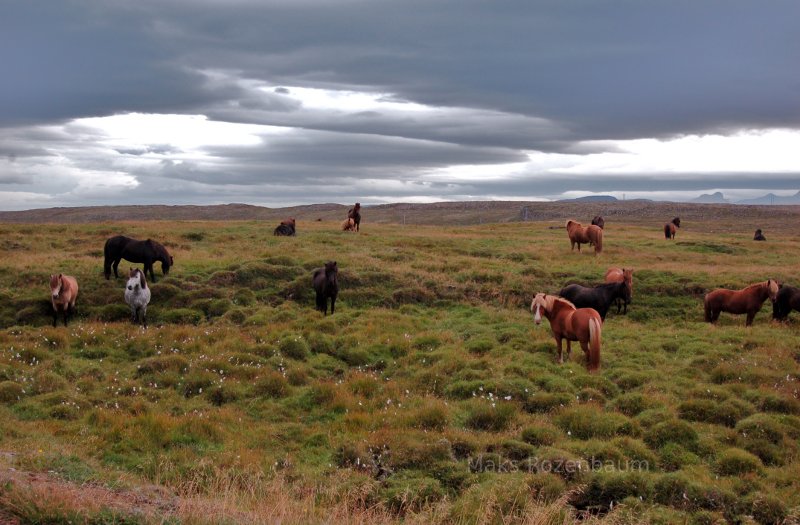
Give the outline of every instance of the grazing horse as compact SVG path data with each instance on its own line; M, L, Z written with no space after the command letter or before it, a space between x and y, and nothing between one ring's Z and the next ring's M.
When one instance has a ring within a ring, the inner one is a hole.
M115 277L119 277L117 269L121 259L136 263L143 263L145 274L149 271L152 282L157 282L153 270L153 264L157 261L161 262L163 275L168 275L170 267L175 263L173 259L164 246L157 242L150 239L142 241L119 235L108 239L104 247L104 272L106 280L110 278L112 263Z
M632 277L633 269L617 268L609 268L605 275L605 283L620 282L626 282L630 292L627 300L616 299L617 311L618 315L624 304L624 314L627 314L627 307L632 297Z
M631 291L627 283L623 281L602 284L595 287L585 287L578 284L571 284L561 289L558 295L569 301L577 308L592 308L598 312L602 320L605 320L606 315L612 303L616 300L620 300L629 304L631 296Z
M361 206L359 202L356 202L353 208L350 208L347 213L347 218L353 220L354 222L355 231L360 231L360 226L361 216L360 212Z
M50 281L51 301L53 309L53 327L57 325L58 312L60 308L63 312L63 316L64 326L67 326L68 314L75 311L76 300L78 295L78 284L74 277L62 274L50 275Z
M139 318L139 314L141 314L141 322L143 327L147 327L146 315L147 307L150 301L151 295L150 289L147 284L144 272L136 268L131 268L129 272L129 277L124 294L125 302L130 306L132 315L131 320L135 324Z
M727 312L733 314L747 314L746 326L751 326L755 316L761 308L764 301L768 298L775 302L779 291L779 285L777 281L770 279L768 281L757 283L740 290L733 290L721 288L709 292L704 299L705 321L712 323L716 322L721 312Z
M330 261L325 264L324 268L319 268L313 271L312 284L316 292L316 309L327 315L327 301L330 297L331 314L334 314L336 298L338 294L338 269L336 261Z
M351 218L347 218L342 224L342 231L350 231L355 232L356 230L355 220Z
M571 249L574 250L576 243L579 251L581 243L587 243L594 246L596 255L602 252L603 231L598 225L591 225L584 228L580 223L570 220L566 222L566 227L571 244Z
M778 320L786 320L793 309L799 311L800 311L800 288L786 285L781 285L778 292L775 300L773 304L773 319Z
M553 336L556 341L558 349L559 363L563 363L562 340L567 339L567 359L571 351L571 341L579 341L587 357L587 368L591 371L596 371L600 365L600 357L602 326L602 321L598 312L590 308L582 308L578 309L569 301L559 297L542 293L537 293L531 302L531 310L534 314L535 324L540 325L542 314L549 320Z
M591 224L599 227L604 230L604 226L605 222L603 217L598 215L592 219Z
M273 234L276 236L296 236L296 223L295 218L291 217L281 221L281 222L274 230Z
M664 225L664 230L665 238L669 240L670 239L674 239L676 232L676 228L680 227L680 222L681 222L679 217L675 217L672 221Z
M765 241L767 240L765 236L763 234L761 229L757 229L755 232L754 236L754 240L757 241Z

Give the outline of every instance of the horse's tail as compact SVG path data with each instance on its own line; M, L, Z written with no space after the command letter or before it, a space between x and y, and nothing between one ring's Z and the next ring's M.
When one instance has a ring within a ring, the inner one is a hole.
M595 229L596 235L594 240L595 246L595 254L601 253L603 246L603 230L599 228Z
M671 232L670 223L668 223L664 225L664 231L665 239L670 239L671 237Z
M600 355L602 330L602 326L600 321L592 317L589 321L589 344L588 367L589 371L596 371L600 365Z
M705 321L708 322L712 322L712 311L711 302L709 298L710 293L709 295L708 293L704 298L704 307Z

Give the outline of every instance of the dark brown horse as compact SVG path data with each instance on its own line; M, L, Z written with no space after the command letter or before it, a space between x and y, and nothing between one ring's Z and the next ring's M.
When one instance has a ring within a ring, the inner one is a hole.
M592 219L591 224L599 227L604 230L604 226L605 222L603 217L598 215Z
M679 217L675 217L671 222L664 224L664 234L666 239L675 239L676 229L680 227L680 222L681 222Z
M587 287L577 284L572 284L565 287L559 291L558 295L569 301L577 308L591 308L597 311L603 321L612 303L616 301L630 302L630 290L627 283L623 281L602 284L594 287Z
M360 226L361 216L360 212L361 206L359 202L356 202L353 208L350 208L347 213L347 218L353 220L354 226L355 231L360 231Z
M106 279L110 279L112 264L115 277L119 277L117 269L121 259L136 263L143 263L145 275L149 271L152 282L157 282L153 270L153 264L157 261L161 261L163 275L168 275L170 267L175 263L173 259L164 246L157 242L150 239L142 241L123 236L115 236L107 240L104 247L104 274Z
M289 218L282 220L280 224L275 228L273 234L276 236L296 236L296 223L295 218L289 216Z
M765 236L763 234L761 229L757 229L755 232L754 236L754 240L757 241L765 241L767 240Z
M556 296L537 293L531 302L531 310L534 314L534 322L539 326L542 315L549 320L553 336L556 341L558 349L559 363L563 363L562 340L567 339L567 358L571 352L571 341L579 341L587 357L587 368L591 371L597 371L600 365L600 358L602 327L602 322L597 311L590 308L583 308L577 309L571 302Z
M576 243L579 251L582 243L593 245L595 250L595 255L602 253L603 231L599 226L593 225L583 227L580 223L570 220L566 222L566 227L571 244L571 249L574 250Z
M786 285L781 285L778 292L775 300L773 304L773 318L777 320L786 320L792 310L800 311L800 288Z
M51 301L53 309L53 326L57 326L57 321L59 309L63 310L63 316L64 326L67 326L68 315L75 312L76 301L78 294L79 287L75 278L71 276L62 274L50 275L50 281Z
M632 277L633 269L617 268L609 268L605 275L605 283L618 282L625 282L630 292L626 301L616 300L617 310L618 315L624 303L624 314L627 314L627 307L632 297Z
M313 272L312 283L316 293L316 305L317 309L327 315L327 299L331 298L331 314L334 315L335 304L339 289L338 284L338 269L336 261L330 261L325 264L324 268L318 268Z
M746 326L751 326L754 318L766 299L776 300L779 289L779 285L777 281L770 279L768 281L757 283L740 290L733 290L721 288L709 292L704 298L705 320L711 323L716 322L721 312L725 312L733 314L747 314Z

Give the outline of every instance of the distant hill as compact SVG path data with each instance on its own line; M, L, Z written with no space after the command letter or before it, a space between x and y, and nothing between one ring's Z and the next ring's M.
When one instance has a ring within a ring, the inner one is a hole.
M593 195L571 199L565 199L557 202L615 202L619 200L616 197L608 195Z
M737 201L737 204L756 205L800 205L800 190L792 196L778 196L772 193L756 198Z
M730 201L724 197L724 195L720 192L716 192L712 194L703 194L698 197L693 199L689 201L695 203L718 204L729 203Z

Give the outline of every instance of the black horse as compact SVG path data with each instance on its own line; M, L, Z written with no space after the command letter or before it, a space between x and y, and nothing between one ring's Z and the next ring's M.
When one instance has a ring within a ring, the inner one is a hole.
M353 208L348 209L347 218L349 219L353 219L354 221L356 231L359 231L361 218L360 212L361 206L359 202L356 202Z
M767 240L765 236L763 234L761 229L757 229L755 232L754 236L754 240L757 241L765 241Z
M296 236L296 222L294 218L287 218L282 221L274 230L273 234L276 236Z
M331 314L334 315L335 303L339 288L338 285L338 269L336 261L330 261L325 264L324 268L317 268L313 273L312 284L316 292L316 305L317 309L327 315L327 300L330 296L331 302Z
M774 303L773 304L773 319L778 320L786 320L793 309L799 311L800 311L800 288L785 285L781 285Z
M150 239L143 241L137 240L124 236L115 236L106 241L104 249L104 273L106 280L110 278L112 265L115 277L119 277L117 269L121 259L136 263L143 263L145 275L149 270L151 282L157 282L153 270L153 264L157 261L161 262L163 275L168 275L170 267L174 264L173 258L163 245Z
M631 291L629 286L624 282L614 282L600 285L593 287L586 287L576 284L569 285L561 289L558 295L568 300L574 304L576 308L593 308L600 314L601 319L605 320L606 315L612 303L618 298L627 303L631 302Z
M602 229L604 229L604 226L605 222L603 217L599 215L597 215L592 219L591 223L592 225L596 225Z

